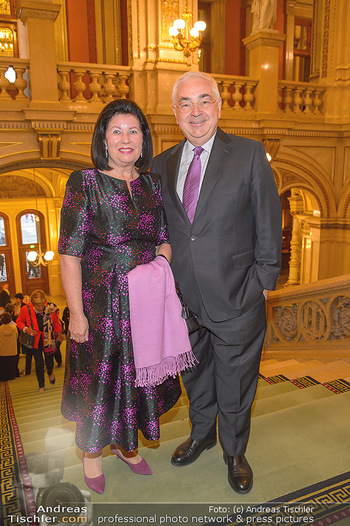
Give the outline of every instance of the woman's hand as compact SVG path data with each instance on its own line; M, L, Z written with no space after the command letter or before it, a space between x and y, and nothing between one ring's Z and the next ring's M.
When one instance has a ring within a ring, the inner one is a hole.
M37 333L37 331L36 330L26 326L26 327L23 328L23 331L31 336L35 336Z
M70 338L74 340L78 343L83 343L88 341L89 335L89 326L87 318L84 314L79 315L75 315L71 313L70 317L69 326Z
M57 336L57 338L56 338L58 342L62 342L63 340L63 335L62 333L58 333Z

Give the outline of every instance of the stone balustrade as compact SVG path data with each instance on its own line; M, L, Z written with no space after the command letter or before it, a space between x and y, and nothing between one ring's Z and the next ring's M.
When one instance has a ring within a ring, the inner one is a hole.
M343 352L348 353L350 345L350 275L347 275L298 286L290 286L270 293L267 302L267 309L268 327L265 342L265 352L272 352L277 351L279 355L283 354L287 356L290 352L317 356L327 352L329 356Z
M28 87L28 83L25 77L28 79L29 65L29 59L9 58L2 57L0 61L0 101L5 102L17 101L24 102L29 100L28 90L26 88ZM13 79L9 80L8 76L13 77Z
M219 75L213 74L218 84L222 100L222 109L225 110L240 111L253 112L255 109L255 102L254 91L259 81L246 77L234 77L227 75Z
M279 99L279 109L285 113L301 114L310 116L314 115L319 116L324 114L324 110L323 99L326 89L318 84L313 83L285 81L278 81Z
M117 97L128 98L130 94L130 88L131 68L127 66L120 66L66 62L59 62L57 66L58 80L58 99L62 102L77 103L98 102L107 103ZM286 114L290 113L303 115L311 117L324 115L324 96L326 89L318 84L304 83L288 81L278 81L279 111ZM220 90L223 111L229 112L231 116L238 112L244 112L252 115L257 111L254 93L259 81L252 78L226 75L214 75ZM26 102L30 99L29 82L29 59L4 58L0 59L0 101L15 101ZM10 81L5 75L9 70L9 68L13 68L14 80Z
M83 103L92 102L107 103L116 98L128 98L129 94L129 82L131 74L131 68L126 66L116 66L67 62L60 62L57 66L57 70L59 78L58 82L59 96L59 100L63 102L72 102Z

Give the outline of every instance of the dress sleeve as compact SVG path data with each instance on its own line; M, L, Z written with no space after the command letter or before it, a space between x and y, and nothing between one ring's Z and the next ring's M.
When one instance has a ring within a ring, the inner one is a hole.
M151 174L154 186L156 196L159 204L160 210L160 226L157 241L157 245L160 245L164 243L169 243L169 239L168 226L166 214L163 203L161 188L161 183L159 175L155 173Z
M87 189L87 184L84 178L84 173L81 171L75 171L70 176L66 186L66 190L61 213L60 235L58 246L58 252L61 254L79 257L83 256L87 242L89 233L91 229L91 214L89 202L89 195Z

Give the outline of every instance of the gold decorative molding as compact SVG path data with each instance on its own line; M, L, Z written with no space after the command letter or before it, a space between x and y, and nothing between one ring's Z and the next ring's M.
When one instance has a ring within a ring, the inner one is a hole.
M324 7L323 37L322 54L322 77L327 77L328 50L329 46L329 37L330 15L330 0L325 0Z
M336 81L341 82L349 82L350 78L350 65L339 65L336 70L337 75L336 80Z
M91 146L91 142L92 141L84 142L79 141L81 142L76 141L72 142L71 140L70 144L73 145L80 146L84 148L88 148L90 151Z
M276 185L277 189L278 189L278 193L281 194L282 182L281 177L279 172L272 167L272 169Z
M169 34L169 29L172 25L175 19L180 18L179 11L179 0L161 0L161 42L170 42L173 40Z
M50 134L38 133L37 137L39 145L40 151L40 156L41 160L60 160L60 154L61 134Z
M66 129L66 130L71 131L75 131L92 132L94 129L94 123L68 123ZM96 114L96 118L97 120L97 116Z
M61 198L54 198L54 203L55 207L57 210L61 210L63 203L63 199Z
M37 183L35 183L24 177L19 176L7 175L9 174L0 177L0 199L17 199L22 200L29 197L47 197L45 192L43 188Z
M258 46L269 47L275 47L279 48L286 39L286 35L281 34L277 30L267 29L263 29L265 30L260 30L254 34L250 35L242 40L244 44L249 50L253 49Z
M4 121L0 121L0 130L13 130L17 131L18 130L26 130L31 129L31 124L27 122L22 122Z
M187 61L174 59L160 58L156 59L149 59L148 58L147 63L155 63L153 64L160 63L164 63L183 64L187 64Z
M15 146L23 144L23 142L0 142L0 149L3 149L11 146Z
M350 222L345 220L341 220L337 221L333 220L322 220L320 223L312 222L312 220L308 220L308 223L310 227L316 230L333 230L350 231Z
M267 153L271 155L272 161L276 157L280 146L280 139L274 138L263 138L262 141L263 144Z
M20 20L25 24L29 18L45 19L55 21L59 13L61 6L50 2L41 2L29 0L19 0L17 10L17 15Z

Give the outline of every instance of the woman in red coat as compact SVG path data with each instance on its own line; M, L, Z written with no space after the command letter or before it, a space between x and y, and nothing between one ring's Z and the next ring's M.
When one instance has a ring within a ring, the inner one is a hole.
M55 384L55 377L53 373L53 355L56 349L55 338L62 341L61 326L57 313L56 305L48 303L44 292L40 290L36 290L31 295L31 303L22 307L17 319L17 325L19 330L23 330L34 337L34 348L29 350L33 354L36 367L36 374L39 385L39 393L45 390L43 350L44 352L45 362L50 383Z

